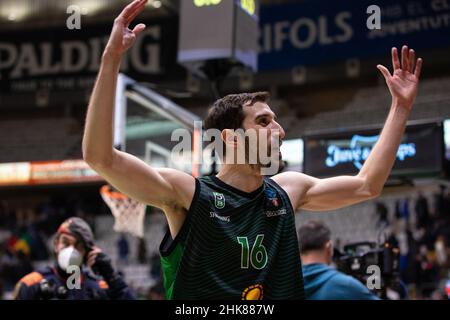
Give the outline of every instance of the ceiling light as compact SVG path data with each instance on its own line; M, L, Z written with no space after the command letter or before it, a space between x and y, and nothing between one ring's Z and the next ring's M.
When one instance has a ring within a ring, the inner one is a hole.
M1 10L0 12L0 16L1 16L10 21L20 21L27 17L30 13L30 8L25 5L16 3L10 7L9 10Z

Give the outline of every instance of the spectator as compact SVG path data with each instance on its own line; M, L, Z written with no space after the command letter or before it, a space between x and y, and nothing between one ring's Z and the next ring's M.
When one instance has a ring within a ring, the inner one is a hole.
M449 214L448 211L450 210L449 205L449 199L446 199L445 192L446 187L444 185L440 185L439 188L439 192L434 194L434 201L435 215L439 218L441 218Z
M439 235L436 240L434 248L436 253L436 258L438 265L445 267L447 264L448 259L447 254L447 249L446 245L445 238L443 235Z
M419 264L418 285L423 298L431 298L432 293L436 290L438 285L439 275L438 269L433 257L433 253L424 245L420 246L419 259Z
M147 299L150 300L163 300L165 299L163 283L160 281L158 283L150 288L149 287Z
M398 198L395 203L395 216L396 220L400 219L401 217L401 202Z
M388 210L385 204L381 202L376 202L376 212L378 217L377 226L379 227L383 226L388 225Z
M12 246L10 242L2 245L0 259L0 276L3 280L4 290L7 291L11 291L14 287L15 283L22 277L28 273L32 271L32 266L29 258L22 250L16 251L14 246L18 242L15 242Z
M119 240L117 241L117 245L119 260L121 264L128 264L129 250L129 244L125 234L121 233L120 236Z
M14 298L20 300L62 299L73 300L91 300L108 299L119 300L134 299L133 295L121 276L115 271L109 258L101 249L95 246L92 231L85 221L76 217L72 217L63 222L56 232L54 243L54 250L56 258L53 266L48 266L30 273L24 277L18 282L14 291ZM78 267L81 277L72 278L73 267ZM71 279L79 282L75 287L69 286ZM91 268L97 275L93 274L83 266Z
M416 227L419 228L424 228L428 226L430 222L429 220L430 218L429 213L428 200L424 197L423 193L419 191L418 196L418 197L415 204L416 222Z
M158 254L155 254L151 257L150 262L150 274L153 279L158 280L161 278L161 265L160 258Z
M447 188L447 192L444 197L442 208L442 213L443 217L446 221L447 225L448 224L450 223L450 188Z
M147 249L146 242L144 238L139 238L138 241L138 251L137 249L138 255L138 261L140 264L144 264L147 263Z
M409 198L407 197L400 202L400 218L404 219L407 224L409 223L410 212L409 211Z

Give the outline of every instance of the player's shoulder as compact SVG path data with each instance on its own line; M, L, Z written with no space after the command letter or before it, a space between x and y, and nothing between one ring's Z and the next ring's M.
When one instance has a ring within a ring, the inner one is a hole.
M177 207L181 207L187 209L190 205L194 197L196 189L196 178L189 174L180 170L175 169L171 168L158 168L157 171L165 181L169 183L172 191L173 196L176 196L176 201L171 201L167 206L172 207L175 203ZM163 209L166 211L167 210L166 205Z
M161 168L155 168L155 170L156 170L161 174L168 177L175 177L180 178L178 177L185 178L192 178L193 180L193 176L181 170L173 168L163 167Z
M287 171L275 175L270 178L283 188L290 188L298 186L307 186L311 184L315 178L300 172L294 171Z
M166 180L172 184L181 186L187 188L191 187L195 187L195 178L191 175L183 171L172 168L156 168L157 172Z
M271 177L271 179L281 187L288 195L290 199L292 205L295 210L303 205L305 201L305 195L310 188L314 185L316 178L310 176L299 172L293 171L287 171L278 174Z

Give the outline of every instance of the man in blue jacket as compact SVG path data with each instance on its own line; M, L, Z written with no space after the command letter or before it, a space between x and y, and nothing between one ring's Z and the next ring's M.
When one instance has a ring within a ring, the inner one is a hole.
M305 294L307 300L376 300L379 298L370 292L363 284L356 279L352 277L340 272L328 265L332 262L333 250L333 245L330 237L331 233L329 228L325 224L320 221L314 220L310 220L303 225L299 230L299 237L300 249L304 282Z

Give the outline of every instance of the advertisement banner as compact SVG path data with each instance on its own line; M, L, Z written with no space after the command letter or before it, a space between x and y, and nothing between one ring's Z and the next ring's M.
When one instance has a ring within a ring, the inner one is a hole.
M33 92L42 88L59 91L68 91L92 88L100 63L103 51L108 39L113 23L105 25L81 25L80 29L70 30L64 25L59 28L44 29L37 31L0 33L0 91L5 92ZM139 81L147 82L162 80L169 76L174 76L182 74L183 70L176 62L178 19L169 19L158 22L146 23L147 27L140 35L133 46L122 60L121 71Z
M328 177L340 175L353 175L358 173L371 153L375 143L379 140L380 129L374 130L362 130L330 133L304 137L304 165L305 173L311 175L319 177ZM443 168L444 149L443 136L443 126L439 123L424 124L408 126L398 149L396 160L391 174L395 176L431 174L440 173Z
M43 185L56 184L73 183L100 182L104 180L82 160L65 160L61 161L32 162L8 163L0 164L0 186L34 185Z
M417 50L438 47L450 47L450 0L361 0L355 1L333 0L307 0L297 4L270 6L261 7L260 14L260 44L259 71L286 69L298 66L314 65L352 58L388 57L391 47L406 44ZM371 29L376 27L377 18L380 22L379 29Z

